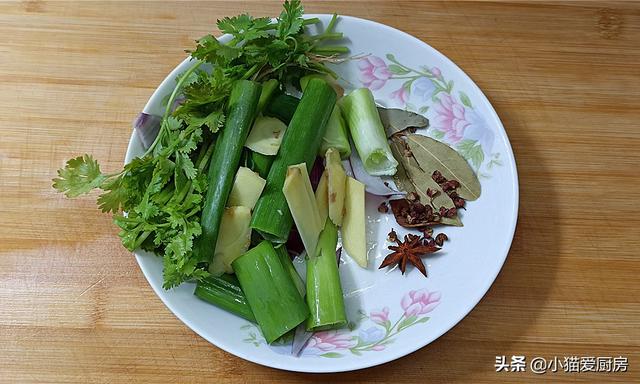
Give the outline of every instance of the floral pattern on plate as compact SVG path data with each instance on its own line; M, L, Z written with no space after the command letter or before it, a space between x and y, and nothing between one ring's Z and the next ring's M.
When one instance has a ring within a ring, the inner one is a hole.
M339 358L351 354L360 357L364 352L379 351L384 351L386 346L394 342L394 337L406 329L421 323L425 323L431 318L424 315L434 310L440 302L441 293L436 291L431 292L426 289L408 291L400 301L401 314L393 322L390 308L386 306L380 309L371 310L368 314L362 310L358 311L359 318L358 322L359 326L354 323L350 323L348 328L316 332L311 338L305 347L301 356L316 356L328 358ZM267 344L254 324L246 324L240 329L248 332L244 342L252 344L257 347ZM275 347L279 350L279 346L291 343L291 338L286 338L277 342Z

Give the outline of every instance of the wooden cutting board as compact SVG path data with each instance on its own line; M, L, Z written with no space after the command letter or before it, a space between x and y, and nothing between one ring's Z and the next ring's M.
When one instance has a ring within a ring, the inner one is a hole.
M348 14L375 20L411 33L447 55L472 77L489 97L507 129L518 164L521 194L519 222L512 249L502 272L484 299L458 326L430 345L396 362L358 372L330 375L297 374L261 367L230 355L209 344L176 319L155 296L129 252L122 248L110 218L96 210L93 196L70 201L53 192L50 180L68 157L91 152L108 172L120 168L131 132L131 122L161 80L185 57L184 49L191 47L195 38L215 30L215 19L247 11L254 15L277 15L281 4L273 1L159 2L97 2L26 1L0 3L0 382L301 382L410 382L457 383L533 382L541 378L530 372L495 372L496 356L562 357L577 356L628 357L627 373L548 373L543 376L554 382L640 382L640 307L639 303L640 189L640 2L546 2L492 3L359 1L306 2L308 12Z

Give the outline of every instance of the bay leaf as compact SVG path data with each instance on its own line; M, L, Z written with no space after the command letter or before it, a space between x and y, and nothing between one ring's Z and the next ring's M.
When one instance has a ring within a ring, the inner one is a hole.
M449 209L454 207L453 201L449 198L435 181L431 177L431 173L427 174L421 167L413 156L406 156L405 152L407 145L402 137L398 136L392 137L390 147L396 159L399 163L394 179L398 188L408 193L413 192L417 193L420 198L420 201L426 204L431 200L426 193L427 189L441 192L433 200L434 206L438 208L443 207ZM463 226L461 221L458 216L453 218L442 218L440 223L446 225Z
M398 162L397 172L393 177L395 183L399 190L403 191L407 193L412 192L418 193L414 185L408 175L405 166L405 161L409 161L404 159L404 144L392 139L390 143L390 147L395 158ZM419 194L421 198L427 194Z
M445 178L458 180L460 186L457 191L460 197L468 201L476 200L481 195L481 185L476 175L471 167L463 157L454 149L443 143L426 136L415 134L408 134L406 137L406 142L415 159L419 165L428 175L430 180L433 171L439 170Z
M421 129L429 127L429 120L423 116L406 110L389 108L377 107L383 126L388 138L396 134L400 134L411 128Z

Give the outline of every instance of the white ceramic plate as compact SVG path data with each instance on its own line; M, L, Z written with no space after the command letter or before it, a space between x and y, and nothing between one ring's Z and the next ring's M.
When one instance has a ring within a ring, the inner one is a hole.
M387 252L386 234L394 227L403 236L392 215L380 215L376 208L383 199L375 196L367 196L369 267L364 270L343 254L340 271L350 327L339 331L322 332L313 336L300 358L290 356L290 345L267 346L256 326L200 300L193 295L194 284L185 284L167 292L162 287L162 264L160 258L144 252L135 253L140 267L156 293L170 310L191 329L216 346L244 359L260 364L287 370L309 372L340 372L374 366L402 357L428 344L457 324L478 302L487 291L503 265L515 230L518 207L518 182L515 162L505 130L491 104L473 81L449 59L425 43L399 30L367 20L351 17L341 17L336 28L347 36L351 53L369 56L334 67L345 80L345 88L370 87L380 105L405 108L427 115L432 126L423 133L448 143L466 157L480 176L483 193L478 200L469 203L463 217L464 227L443 229L450 238L441 253L425 259L429 277L425 277L411 267L404 276L398 270L377 269ZM191 65L188 58L169 74L152 96L143 110L148 113L162 114L161 100L174 88L176 76ZM127 162L144 151L137 137L133 134L126 157ZM328 23L329 15L313 15Z

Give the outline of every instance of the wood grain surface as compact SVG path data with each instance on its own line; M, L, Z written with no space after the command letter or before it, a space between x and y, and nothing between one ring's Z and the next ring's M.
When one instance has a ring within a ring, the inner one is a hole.
M51 179L67 158L87 152L95 155L107 171L120 169L131 132L130 124L160 81L182 60L195 39L215 29L215 19L247 11L255 15L275 15L281 6L275 1L157 2L93 2L29 1L0 3L0 298L0 382L243 382L392 382L475 383L552 381L561 382L640 382L640 307L639 302L640 190L640 2L546 2L496 3L357 1L308 1L306 10L317 13L337 12L375 20L411 33L450 57L478 83L495 107L511 139L519 170L521 196L518 229L506 264L487 295L459 325L428 346L398 361L374 368L342 374L318 375L291 373L258 366L235 357L209 344L180 322L156 297L130 254L120 244L110 217L97 212L93 196L70 201L51 190ZM616 374L555 373L538 376L529 373L495 373L495 355L556 356L627 356L630 371Z

